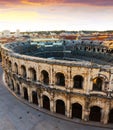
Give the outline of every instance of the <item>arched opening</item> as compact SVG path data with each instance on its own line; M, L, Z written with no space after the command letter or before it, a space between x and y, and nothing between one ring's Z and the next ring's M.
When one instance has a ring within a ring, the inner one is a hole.
M34 104L38 105L38 103L37 92L33 91L32 92L32 100Z
M14 85L14 83L12 79L11 81L11 85L13 92L15 90Z
M89 47L88 50L89 51L92 49Z
M18 73L18 66L16 62L14 65L14 71L17 75Z
M74 83L73 87L75 88L82 89L83 87L83 77L79 75L76 76L75 75L73 79Z
M24 94L24 99L27 100L28 100L28 93L27 88L23 88Z
M93 48L93 52L97 51L95 50L97 49Z
M87 47L84 47L84 51L87 51Z
M56 85L63 86L65 86L65 79L64 74L60 73L57 73L56 76Z
M56 113L58 113L64 115L65 115L65 105L64 101L60 100L57 100L56 103Z
M11 69L12 65L11 61L9 61L8 64L9 69L11 70L12 68Z
M26 73L26 69L24 65L22 65L21 68L21 73L24 78L26 78L27 74Z
M49 75L47 71L43 70L41 73L41 78L43 83L47 85L49 84Z
M104 52L104 49L102 47L102 52Z
M111 109L109 113L109 118L108 123L113 123L113 109Z
M102 91L102 88L103 82L102 78L98 77L94 79L93 82L93 90L96 91Z
M20 95L20 87L18 83L17 86L17 94Z
M12 88L12 82L10 76L8 74L8 85L11 90Z
M34 68L31 68L29 69L30 73L30 79L33 79L31 80L36 81L36 72Z
M48 97L44 95L43 98L43 108L48 109L46 110L50 110L50 101Z
M101 118L101 108L97 106L94 106L90 108L90 111L89 120L92 121L100 122Z
M82 119L82 107L79 103L75 103L73 104L72 105L72 118L75 118L73 117L77 118Z
M97 49L98 53L100 50L98 47Z

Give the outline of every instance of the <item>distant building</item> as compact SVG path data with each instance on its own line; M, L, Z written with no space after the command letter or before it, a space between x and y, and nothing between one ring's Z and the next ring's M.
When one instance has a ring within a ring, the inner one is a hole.
M20 30L18 28L15 33L15 36L18 37L20 36Z
M4 30L2 33L2 37L10 37L10 31L8 30Z

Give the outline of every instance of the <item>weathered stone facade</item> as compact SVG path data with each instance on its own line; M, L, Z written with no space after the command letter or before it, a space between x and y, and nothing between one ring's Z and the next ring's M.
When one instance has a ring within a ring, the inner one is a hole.
M61 114L66 116L69 118L78 118L85 121L98 121L104 124L113 123L113 92L112 94L113 86L113 70L112 66L108 65L109 66L93 65L92 63L84 64L84 62L71 61L57 60L52 60L44 58L34 57L19 54L19 50L17 54L13 50L19 47L22 48L23 44L16 44L6 44L1 47L2 55L2 64L4 71L5 76L5 80L10 89L16 93L19 96L27 100L31 103L37 104L40 108L44 108L52 112Z

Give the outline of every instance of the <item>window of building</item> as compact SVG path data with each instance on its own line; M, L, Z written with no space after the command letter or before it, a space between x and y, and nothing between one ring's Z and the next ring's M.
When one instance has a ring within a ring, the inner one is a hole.
M73 87L75 88L82 89L83 87L83 77L79 75L75 75L77 76L74 76L73 80L74 84Z
M65 86L65 79L64 74L60 73L57 73L56 76L56 85L63 86Z

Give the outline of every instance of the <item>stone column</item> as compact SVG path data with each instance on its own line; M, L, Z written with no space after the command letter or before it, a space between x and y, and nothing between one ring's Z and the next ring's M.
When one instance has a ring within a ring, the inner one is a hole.
M50 106L50 110L51 112L55 112L54 109L54 104L55 106L54 101L54 93L55 92L51 93Z
M89 72L87 76L86 91L86 94L89 95L90 94L90 90L92 90L92 86L91 77L91 71L93 70L90 69L88 70Z
M107 124L109 119L110 105L110 100L109 100L107 101L106 102L106 103L104 107L101 111L101 123L106 124Z
M30 87L28 87L28 98L30 103L32 103L32 91Z
M39 101L39 107L42 108L43 106L43 99L42 95L43 97L42 93L40 93L39 98L40 98Z
M36 70L36 81L39 81L39 76L38 65L37 66L35 72Z
M71 109L70 100L70 96L68 94L66 104L65 108L66 106L65 110L66 109L65 115L69 118L73 117L72 116L72 114L70 113L72 113Z
M52 75L53 71L53 68L51 64L50 74L50 78L49 76L51 86L53 82L52 83L53 75L52 77L53 73Z
M31 71L29 70L27 71L26 69L27 77L25 78L30 79L31 77Z
M26 79L30 78L28 77L29 69L28 71L28 66L25 66L26 70ZM27 64L27 63L26 62L26 64Z
M90 109L88 109L84 108L82 111L82 120L87 121L85 122L89 121L89 119Z
M54 102L53 107L53 112L57 113L56 112L56 100L54 100L53 104Z
M67 83L66 81L67 91L69 91L70 93L71 87L71 67L68 67L67 70L67 77L66 75Z
M54 112L54 101L53 97L50 101L50 111L53 112Z
M107 124L108 123L109 115L109 110L105 110L102 112L102 116L101 121L103 124Z
M51 64L50 68L49 79L49 84L52 89L53 87L53 66Z
M53 89L54 88L56 83L56 78L55 80L56 76L55 78L55 72L53 68L52 71L52 78L51 76L52 84Z
M14 84L14 92L17 92L17 88L15 80L13 80Z
M20 97L23 98L24 98L24 93L22 85L20 87Z
M89 94L88 91L88 89L87 84L89 84L88 77L87 73L86 75L85 73L84 75L83 88L85 93Z
M89 107L90 101L89 97L86 97L85 104L85 105L82 111L82 118L84 121L88 121L89 120L90 108Z

